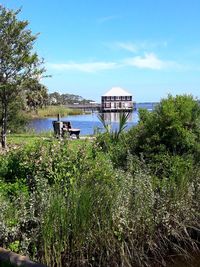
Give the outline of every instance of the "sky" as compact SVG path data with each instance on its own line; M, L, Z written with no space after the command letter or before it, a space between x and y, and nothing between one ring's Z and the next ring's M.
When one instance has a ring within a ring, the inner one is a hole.
M46 73L52 76L41 81L47 86L49 93L53 92L77 94L85 98L100 102L101 96L113 87L121 87L132 94L135 102L156 102L170 94L174 95L181 94L190 94L200 99L200 0L56 0L0 0L1 4L10 9L23 8L17 18L30 21L28 27L34 33L40 33L34 47L40 57L44 58Z

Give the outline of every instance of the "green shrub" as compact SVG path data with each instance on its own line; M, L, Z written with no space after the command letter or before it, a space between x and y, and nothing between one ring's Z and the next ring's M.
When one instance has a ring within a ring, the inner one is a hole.
M167 99L163 99L156 107L154 111L150 112L143 110L140 111L140 118L138 126L134 130L130 131L129 135L130 146L132 137L134 141L131 147L133 153L143 153L144 156L149 157L153 154L161 152L168 152L172 154L177 154L181 155L183 154L194 153L195 155L199 155L200 122L200 107L197 101L191 96L184 95L175 97L169 96Z

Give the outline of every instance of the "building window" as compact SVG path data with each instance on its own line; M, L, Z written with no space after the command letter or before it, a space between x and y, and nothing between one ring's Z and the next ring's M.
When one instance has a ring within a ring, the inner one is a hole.
M122 100L125 100L125 96L122 96Z
M112 95L111 100L114 101L114 96L113 97Z
M120 96L116 96L116 100L120 100Z
M130 96L127 96L127 100L130 101Z
M107 100L108 100L109 102L110 98L108 95L106 99Z

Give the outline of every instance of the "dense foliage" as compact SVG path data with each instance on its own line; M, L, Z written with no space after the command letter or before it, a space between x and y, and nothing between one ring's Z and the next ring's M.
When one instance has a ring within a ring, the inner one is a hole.
M32 146L19 148L0 157L0 200L1 204L0 221L0 245L17 252L29 254L31 258L45 263L49 266L150 266L151 264L164 265L167 255L181 254L187 255L189 251L198 247L199 237L200 205L200 170L198 154L199 150L199 107L195 99L190 96L169 97L160 103L152 113L140 111L140 122L137 126L126 133L122 131L116 132L108 131L98 136L96 141L92 143L88 141L44 141Z
M38 81L39 80L33 79L27 79L21 84L23 94L22 95L24 102L24 109L29 111L32 110L36 111L39 108L41 108L47 105L48 103L48 93L47 88Z
M153 112L149 112L145 110L140 110L140 118L138 127L134 129L132 135L136 136L136 142L132 148L134 153L143 153L147 157L156 154L155 153L169 152L170 154L179 155L185 154L192 153L198 154L199 148L200 126L200 107L198 102L191 96L184 95L174 97L170 96L166 99L163 99L160 104L156 106L155 110Z

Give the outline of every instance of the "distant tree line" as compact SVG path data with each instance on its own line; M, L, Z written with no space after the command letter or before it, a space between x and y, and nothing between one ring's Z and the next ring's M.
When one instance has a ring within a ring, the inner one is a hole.
M48 96L48 104L51 105L59 105L76 104L86 104L92 102L93 100L84 99L82 96L66 93L64 94L60 94L57 92L53 92L55 93L50 93Z

